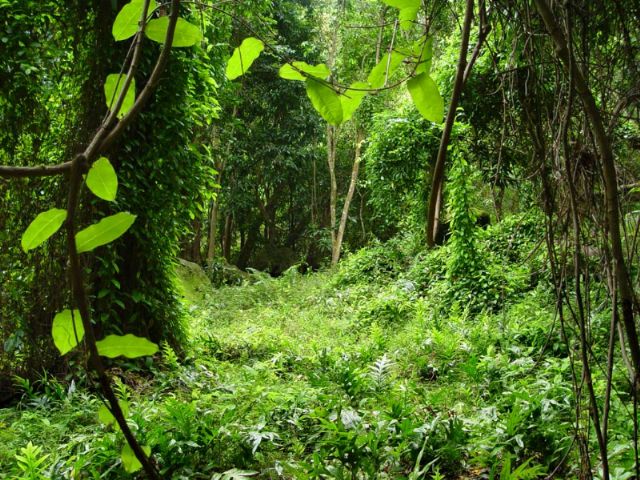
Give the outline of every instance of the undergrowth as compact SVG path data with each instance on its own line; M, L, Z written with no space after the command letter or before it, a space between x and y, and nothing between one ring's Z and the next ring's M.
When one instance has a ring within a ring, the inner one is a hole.
M293 268L277 279L255 272L250 284L202 290L197 303L191 303L190 344L186 358L179 358L167 344L148 370L132 362L112 371L120 378L119 395L130 405L129 421L144 445L150 445L164 478L193 479L289 478L294 479L371 479L474 478L534 479L555 471L556 478L571 478L574 468L572 425L574 421L570 365L555 322L551 288L537 270L539 253L530 233L521 238L517 230L528 223L526 217L480 234L480 251L502 266L485 272L486 284L479 287L499 297L499 304L464 302L446 274L447 247L416 255L410 239L399 239L352 254L337 271L302 275ZM0 478L131 478L120 466L121 435L96 419L100 405L89 386L45 378L38 387L19 382L25 395L15 408L0 410ZM615 434L611 441L623 477L631 451L624 445L615 445ZM614 430L628 428L625 419L612 419ZM488 237L500 243L501 258L490 247ZM182 280L191 283L196 275Z

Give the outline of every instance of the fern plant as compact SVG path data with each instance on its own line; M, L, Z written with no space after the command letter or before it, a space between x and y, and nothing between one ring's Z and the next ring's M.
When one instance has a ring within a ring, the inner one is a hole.
M512 456L507 452L504 457L502 467L499 478L501 480L532 480L544 475L546 472L543 466L537 465L530 466L531 458L527 460L517 467L512 466ZM495 471L493 468L490 474L490 480L495 479Z
M212 475L212 480L244 480L248 478L255 477L259 472L251 471L241 470L233 468L222 473L216 473Z
M375 391L380 392L386 390L389 385L389 382L395 362L388 358L386 354L385 354L377 360L370 368L370 376L373 381Z
M168 368L173 371L177 370L179 367L179 360L177 355L174 350L166 340L161 343L161 349L163 364Z

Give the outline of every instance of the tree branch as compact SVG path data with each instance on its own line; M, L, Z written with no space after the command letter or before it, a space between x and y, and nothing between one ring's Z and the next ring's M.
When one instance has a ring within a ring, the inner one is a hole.
M47 166L14 166L0 165L0 177L11 178L42 177L60 175L68 172L71 170L72 162L71 161L60 164Z
M535 0L536 7L546 26L548 32L556 46L556 52L564 67L572 75L575 89L582 101L584 110L590 122L601 159L604 182L607 213L607 221L609 229L609 239L612 251L614 271L618 287L623 319L630 349L635 372L635 378L633 382L634 391L637 391L640 372L640 345L636 328L633 309L635 301L633 289L630 280L623 252L620 229L619 204L617 182L617 176L612 148L601 115L581 70L571 58L567 42L553 14L545 0Z

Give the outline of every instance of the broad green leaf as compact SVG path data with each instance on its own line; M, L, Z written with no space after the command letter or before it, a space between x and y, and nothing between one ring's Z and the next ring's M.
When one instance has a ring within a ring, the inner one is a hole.
M429 38L423 37L415 43L413 48L415 60L418 64L415 71L416 74L429 73L431 68L432 59L433 37L427 37Z
M342 108L342 123L348 121L352 116L361 103L363 99L367 94L368 84L364 82L354 82L340 97Z
M421 4L421 0L383 0L384 3L400 10L399 15L400 24L403 29L410 29L415 20Z
M316 65L310 65L305 62L299 61L293 62L293 66L307 74L314 77L325 79L330 76L331 72L327 65L323 63Z
M102 405L98 411L98 418L100 422L108 426L116 423L116 419L106 405ZM122 411L125 418L129 416L129 403L125 400L118 400L119 405Z
M423 117L435 123L441 123L444 115L444 102L439 92L436 84L430 76L426 73L421 74L409 80L407 83L408 90L416 107Z
M135 358L155 354L158 350L158 346L154 343L145 338L136 336L131 334L127 334L122 336L118 335L109 335L103 339L96 342L99 354L110 358L114 358L120 356L124 356L128 358Z
M233 80L245 74L264 49L264 45L262 41L253 37L249 37L244 39L239 47L235 48L226 68L226 76L229 80Z
M121 9L116 18L112 27L112 33L116 41L124 40L131 37L138 31L139 23L144 5L144 0L132 0ZM153 4L156 2L150 2Z
M189 47L195 45L202 40L202 34L198 26L190 23L182 18L178 18L176 25L172 46L175 47ZM159 43L164 43L166 37L166 33L169 25L169 16L165 16L149 21L145 30L145 33L148 38Z
M400 65L405 58L405 55L394 51L383 56L379 63L372 69L368 77L368 82L372 88L380 88L384 86L386 77L390 78ZM388 76L387 73L387 67L388 69Z
M420 6L421 0L382 0L387 5L401 10L407 8L419 8Z
M131 214L127 212L121 212L114 215L106 217L101 220L97 223L86 228L76 234L76 245L78 253L90 251L98 247L112 242L126 232L136 219L136 215Z
M305 81L307 77L300 72L306 73L307 75L323 79L326 79L331 73L328 67L322 63L314 66L301 61L293 61L295 62L285 64L280 68L279 73L280 77L285 79L292 80Z
M399 18L401 29L408 30L412 28L416 19L419 10L419 6L414 8L405 8L400 10L399 14Z
M66 218L67 214L66 210L54 208L41 213L32 221L23 234L21 240L22 249L26 252L42 244L58 230L62 225Z
M86 182L89 189L98 197L108 201L113 201L116 197L118 185L118 181L117 176L113 167L107 158L102 157L92 164L87 176Z
M281 66L279 70L279 76L284 79L291 80L301 81L305 81L306 77L301 73L297 70L293 68L292 64L288 63Z
M109 74L105 82L104 88L106 103L107 107L111 110L112 105L116 103L124 86L125 78L126 78L124 74ZM126 93L121 107L117 115L118 119L124 117L132 108L135 102L135 79L132 80Z
M511 456L508 452L504 456L503 460L503 464L500 476L500 478L504 478L506 479L513 478L512 472L511 469Z
M135 455L128 443L125 443L121 451L121 458L122 464L126 472L130 473L134 473L142 468L141 464ZM151 452L151 448L148 446L141 446L142 449L148 458Z
M73 310L73 319L70 309L66 309L55 315L52 326L52 335L54 343L62 355L64 355L76 347L83 338L85 333L80 314L78 310Z
M307 94L311 101L314 107L329 124L336 126L342 123L343 117L342 104L339 95L329 86L316 80L309 78L306 82L306 88Z

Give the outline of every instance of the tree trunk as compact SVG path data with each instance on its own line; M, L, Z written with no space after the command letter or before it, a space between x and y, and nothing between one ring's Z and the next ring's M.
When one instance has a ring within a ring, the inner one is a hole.
M236 263L237 267L244 271L247 268L251 255L256 244L259 235L260 227L262 224L262 219L258 219L253 222L249 228L246 240L238 256L238 260Z
M189 246L190 247L189 251L190 261L197 263L201 263L201 251L202 229L202 225L200 220L194 220L194 237Z
M462 37L456 74L450 103L447 114L436 161L433 169L431 189L426 224L426 236L427 244L432 247L435 245L435 238L437 231L442 200L442 188L447 150L455 118L458 103L464 83L464 73L467 66L467 53L475 0L467 0L462 31Z
M357 182L361 158L361 147L364 140L364 131L357 129L354 161L352 169L350 184L345 200L338 230L335 241L332 245L332 266L337 264L340 258L342 243L346 226L350 204L352 200Z
M217 198L212 201L209 223L208 248L207 249L207 263L211 263L215 257L216 246L217 228L219 205Z
M335 171L337 131L336 127L327 124L327 156L330 179L330 223L332 247L332 259L333 257L333 250L335 249L336 239L336 226L337 192L337 184Z
M312 178L311 199L311 203L310 207L311 213L311 225L317 225L316 219L317 197L317 174L316 159L314 155L312 166Z
M437 233L442 200L446 156L454 123L458 103L464 86L470 75L472 68L480 53L481 48L490 31L490 26L486 21L486 9L484 0L479 0L480 23L478 40L469 61L467 63L467 54L475 0L467 0L462 30L462 37L456 74L450 103L447 114L436 161L433 169L431 189L427 215L426 230L426 236L427 244L432 248L435 244L435 238Z
M207 253L207 262L211 263L215 257L218 215L219 211L219 202L218 195L215 195L213 199L210 214L210 220ZM224 160L218 160L215 165L215 168L218 173L217 184L222 185L224 169L225 171L226 160L230 155L231 147L231 143L229 142L226 149L226 155L224 156ZM232 121L236 118L238 113L237 106L234 106L231 117ZM212 138L220 139L215 136L215 130L212 131ZM232 123L231 134L232 136L235 128Z
M222 245L223 251L223 257L230 263L231 250L232 228L233 221L231 215L227 213L225 220L225 225Z
M500 222L502 218L503 211L504 197L505 191L504 186L497 186L497 193L494 188L493 195L496 218L496 222Z

